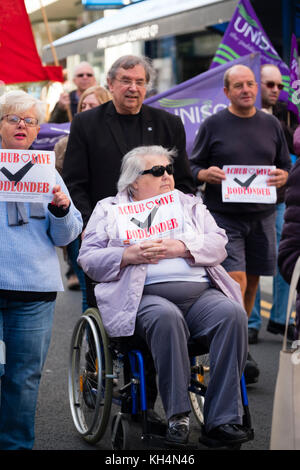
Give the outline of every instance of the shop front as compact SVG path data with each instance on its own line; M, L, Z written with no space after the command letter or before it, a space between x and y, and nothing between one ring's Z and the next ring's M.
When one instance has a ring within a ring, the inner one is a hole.
M105 16L53 42L59 60L67 59L67 68L71 67L81 60L87 60L95 66L99 68L98 75L100 83L104 85L106 72L114 60L124 54L142 54L152 58L157 72L157 80L155 84L155 92L161 92L208 69L211 60L221 39L222 32L222 25L229 21L239 0L145 0L118 10L104 12ZM43 51L43 60L47 63L52 63L51 46L46 46ZM221 27L216 30L215 26Z

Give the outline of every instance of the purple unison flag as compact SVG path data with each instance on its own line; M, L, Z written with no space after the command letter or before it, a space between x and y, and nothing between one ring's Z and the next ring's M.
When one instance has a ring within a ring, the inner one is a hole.
M280 95L280 99L287 102L289 98L290 74L289 68L282 60L274 48L255 13L249 0L241 0L238 4L221 42L212 61L210 68L213 68L250 53L261 52L261 64L272 64L277 66L281 71L284 88Z
M70 131L70 122L65 122L67 123L62 123L58 124L54 123L47 123L41 124L39 133L36 139L32 144L31 148L37 150L53 150L56 143L64 136L69 135Z
M291 83L290 90L290 99L288 103L288 109L295 114L300 123L300 101L298 96L299 92L295 94L295 90L300 83L300 78L298 60L298 48L296 36L292 34L291 44L290 65L290 85Z
M189 156L191 152L194 140L200 125L206 118L229 106L229 101L224 93L223 77L226 70L233 65L241 64L250 67L254 72L258 85L260 82L260 54L256 53L245 56L203 73L178 85L167 91L146 99L145 103L154 107L162 109L179 116L182 120L185 129L186 137L186 149ZM259 109L261 105L260 86L256 101L256 105Z

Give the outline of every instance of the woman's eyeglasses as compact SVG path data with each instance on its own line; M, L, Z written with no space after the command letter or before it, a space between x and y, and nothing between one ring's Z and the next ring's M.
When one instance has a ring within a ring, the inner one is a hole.
M164 175L165 171L170 175L174 174L174 168L172 163L169 164L165 166L153 166L151 169L143 171L140 175L151 174L155 177L160 177Z
M14 125L18 125L22 120L26 126L30 127L34 127L38 125L38 119L32 117L28 117L22 118L16 115L10 114L6 115L4 115L2 119L6 118L6 120L9 124Z
M282 83L277 83L273 81L269 81L265 82L261 82L264 83L269 89L270 87L270 89L275 87L276 85L280 91L281 90L285 87L284 86Z

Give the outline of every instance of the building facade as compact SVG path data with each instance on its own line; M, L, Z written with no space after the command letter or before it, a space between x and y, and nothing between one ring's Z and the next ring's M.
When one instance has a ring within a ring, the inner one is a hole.
M85 59L95 67L98 82L104 86L107 69L115 59L124 54L142 54L152 58L157 74L155 91L161 92L207 70L229 21L239 0L141 0L120 9L100 9L86 10L83 3L77 0L43 0L57 56L60 62L68 71L70 76L75 65ZM263 0L251 0L252 5L272 43L280 56L284 52L283 35L289 36L289 31L295 30L292 23L297 17L298 0ZM53 56L43 22L41 9L37 8L30 11L29 4L32 9L34 0L29 0L28 10L39 51L45 63L53 63Z

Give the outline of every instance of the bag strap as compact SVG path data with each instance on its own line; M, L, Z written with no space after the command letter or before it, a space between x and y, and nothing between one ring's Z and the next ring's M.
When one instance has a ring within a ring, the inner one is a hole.
M300 256L299 256L295 265L292 276L290 286L289 293L287 310L286 319L285 332L283 342L283 351L287 351L287 334L289 322L293 309L294 298L296 293L296 290L298 282L300 275Z

